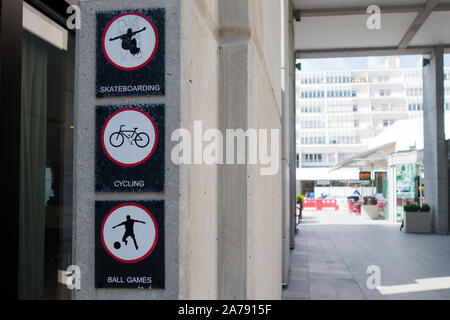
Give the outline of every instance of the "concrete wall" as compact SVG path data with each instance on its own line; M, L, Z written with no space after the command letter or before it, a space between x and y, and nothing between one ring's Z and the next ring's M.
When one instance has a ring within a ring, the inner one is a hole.
M193 165L182 165L180 169L180 223L179 227L180 261L180 299L217 299L217 273L218 255L217 251L218 187L218 165L195 164ZM218 128L219 115L218 98L219 65L217 35L218 13L218 1L195 0L195 1L181 1L181 25L181 78L181 127L194 133L194 121L202 121L203 132L211 128Z
M281 299L283 251L286 271L288 265L289 243L286 239L289 222L286 212L290 209L288 192L292 189L290 175L289 144L281 151L282 128L287 132L292 132L289 122L293 98L287 97L294 91L286 88L285 81L293 81L288 60L284 66L288 74L282 81L281 20L289 13L287 8L282 16L281 0L134 0L125 2L121 0L85 0L81 2L82 14L82 28L77 37L76 122L75 174L74 263L80 265L82 270L82 290L74 296L79 299L167 299ZM93 138L95 104L166 103L166 192L162 194L95 194L93 187L94 163L94 143ZM164 199L166 203L166 289L150 291L122 290L95 290L94 285L94 200L133 200ZM94 40L96 10L143 8L148 7L166 7L166 97L140 97L96 99L94 95L95 71ZM225 129L268 129L270 143L276 143L280 146L279 169L275 175L262 176L259 165L218 165L197 164L175 166L171 160L171 151L174 145L169 139L176 128L186 128L193 134L200 121L204 132L210 128L218 128L225 134ZM279 129L279 141L270 141L270 129ZM293 53L292 46L284 51L286 57ZM282 177L282 165L285 173L284 183ZM282 139L291 139L285 133ZM282 124L283 114L287 118ZM289 0L283 0L288 7Z
M172 163L170 154L171 150L170 136L173 131L180 126L180 7L179 1L151 0L80 0L82 24L76 35L75 114L74 188L73 256L73 263L81 268L81 290L74 293L74 299L177 299L179 294L178 229L180 205L179 196L183 185L179 183L179 167ZM165 154L166 163L165 194L148 193L94 193L95 143L95 106L117 104L144 104L146 103L164 103L166 110ZM165 279L166 289L149 291L126 289L95 289L95 257L94 238L95 200L119 200L123 201L152 200L165 200ZM115 97L99 99L95 97L95 73L96 23L95 12L105 10L138 9L153 7L166 7L166 96L156 97Z
M180 202L189 201L190 212L184 212L180 204L180 298L256 299L277 299L281 298L282 246L282 211L281 158L280 169L274 176L261 176L259 165L197 165L181 168L180 183L190 181L189 198ZM220 0L216 1L196 0L182 2L182 43L181 47L182 67L182 91L181 112L182 127L193 129L194 121L203 121L203 130L216 127L225 133L226 129L281 129L282 96L281 83L281 1L265 0Z
M448 234L449 228L448 171L447 146L445 141L444 90L443 47L434 47L432 55L424 56L429 62L423 69L423 90L424 94L423 98L424 152L424 171L425 201L430 205L432 212L432 228L434 232L442 234Z
M219 220L219 297L227 299L277 299L281 298L282 234L282 201L281 168L275 176L261 176L259 166L245 165L224 165L219 170L220 183ZM281 1L256 1L234 0L219 2L220 37L219 41L220 59L220 115L221 129L281 129L281 52L280 48L281 18Z
M292 1L287 0L282 2L282 18L283 20L281 33L282 35L282 81L281 85L282 97L282 128L283 133L282 140L283 153L282 151L283 174L283 275L282 282L285 287L289 282L290 250L295 248L295 244L296 220L295 216L296 208L296 138L295 121L296 117L295 70L295 56L291 46L294 42L294 34L293 5Z

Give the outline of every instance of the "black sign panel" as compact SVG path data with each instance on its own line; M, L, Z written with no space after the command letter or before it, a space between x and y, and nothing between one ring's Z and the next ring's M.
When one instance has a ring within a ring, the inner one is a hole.
M96 113L95 191L100 192L163 192L165 172L164 167L165 143L165 117L163 104L151 105L111 106L97 106Z
M95 228L95 288L130 288L153 289L163 289L165 285L164 256L164 201L119 202L115 201L97 201L96 205Z
M96 65L96 97L117 96L134 96L165 95L165 8L156 9L146 9L131 11L107 11L97 12Z

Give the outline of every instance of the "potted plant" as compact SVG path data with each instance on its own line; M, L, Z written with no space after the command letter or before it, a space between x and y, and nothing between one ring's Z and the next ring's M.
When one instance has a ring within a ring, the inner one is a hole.
M301 219L302 219L302 215L303 201L303 195L299 194L298 193L296 197L297 209L299 210L299 214L297 215L297 219L296 224L299 224Z
M303 201L303 195L299 194L297 194L296 199L296 201L298 205L302 205Z
M404 222L405 232L410 233L431 233L431 208L428 204L424 204L424 205L420 207L415 204L408 204L404 206Z
M377 200L374 196L370 196L368 197L364 197L363 200L363 204L361 208L361 216L365 219L376 219L379 217Z

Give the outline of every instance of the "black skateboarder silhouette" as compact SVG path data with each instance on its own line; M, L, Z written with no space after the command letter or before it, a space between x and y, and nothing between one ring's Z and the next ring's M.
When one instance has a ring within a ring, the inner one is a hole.
M136 34L142 32L146 30L145 26L143 29L133 32L131 28L128 28L127 33L121 35L114 38L110 38L109 40L112 41L116 41L114 40L121 39L122 41L122 48L125 50L129 50L132 55L136 55L140 53L141 49L137 47L137 42L135 38L133 38Z
M132 238L135 246L136 250L138 250L138 247L134 233L134 223L140 223L145 224L145 222L132 219L131 219L130 215L127 215L126 218L127 220L113 227L113 229L120 226L125 226L125 232L121 242L124 242L126 246L127 244L127 238L130 237Z

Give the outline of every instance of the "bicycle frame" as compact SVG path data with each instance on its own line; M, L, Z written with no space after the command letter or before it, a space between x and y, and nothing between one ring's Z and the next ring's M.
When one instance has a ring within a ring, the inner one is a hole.
M125 127L125 125L121 125L119 130L118 133L122 135L128 139L132 139L136 134L137 136L137 132L136 132L138 128L134 128L134 130L122 130L123 127ZM129 136L125 133L131 133L131 135Z

